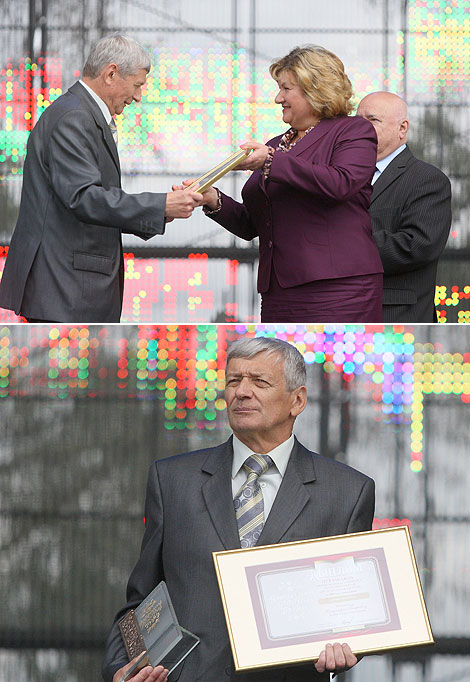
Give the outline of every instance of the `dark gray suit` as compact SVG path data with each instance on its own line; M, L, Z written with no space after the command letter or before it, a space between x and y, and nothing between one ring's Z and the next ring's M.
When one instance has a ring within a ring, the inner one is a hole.
M180 624L201 637L201 642L169 679L181 682L220 682L232 680L240 682L309 682L329 679L328 674L318 675L312 665L260 671L248 674L235 674L226 626L211 553L240 547L231 484L233 449L231 440L219 446L155 462L150 469L145 510L146 526L140 557L129 579L126 606L117 614L116 621L128 610L137 606L160 580L165 580ZM370 478L343 464L322 457L309 451L296 440L283 480L257 545L265 545L366 530L371 528L374 510L374 482ZM103 670L104 680L110 682L115 672L128 661L116 622L109 636Z
M438 259L446 244L451 224L451 189L449 180L439 169L414 157L407 146L387 167L374 184L370 207L374 238L378 247L384 269L383 286L383 322L433 323L436 319L434 300Z
M164 232L165 226L164 214L166 195L153 193L127 194L121 189L121 177L118 153L110 130L98 105L80 83L76 83L44 112L29 136L19 217L11 242L0 287L0 305L28 317L63 322L119 322L122 304L124 275L121 232L133 233L145 239Z

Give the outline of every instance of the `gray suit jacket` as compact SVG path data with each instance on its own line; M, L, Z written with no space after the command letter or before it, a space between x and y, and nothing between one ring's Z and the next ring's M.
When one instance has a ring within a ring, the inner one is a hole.
M383 286L383 322L388 323L400 322L429 323L436 321L434 300L438 259L445 246L451 226L451 189L449 180L439 169L416 158L407 147L390 163L374 184L370 207L374 238L378 247L384 269Z
M119 158L111 132L97 104L80 83L76 83L44 112L29 136L19 217L11 242L0 287L0 306L11 309L28 317L63 322L119 322L122 304L124 275L121 232L133 233L145 239L164 232L165 226L164 214L166 195L153 193L127 194L122 190Z
M109 636L103 670L104 680L110 682L116 670L128 661L116 622L126 611L137 606L160 580L165 580L180 624L199 636L201 642L169 679L181 682L220 682L232 680L240 682L310 682L330 678L316 673L313 666L286 667L246 674L235 674L226 626L212 558L212 552L240 547L231 487L232 439L219 446L155 462L150 469L145 510L146 526L140 557L130 577L127 590L128 603L118 614ZM374 510L374 482L370 478L343 464L322 457L309 451L296 440L283 480L257 545L265 545L366 530L371 528Z

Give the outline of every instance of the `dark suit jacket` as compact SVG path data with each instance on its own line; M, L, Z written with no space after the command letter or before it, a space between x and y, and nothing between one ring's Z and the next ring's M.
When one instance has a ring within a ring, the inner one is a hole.
M230 680L242 682L310 682L314 679L329 679L328 675L318 675L312 665L263 671L249 674L235 674L226 626L211 553L240 547L231 486L231 472L233 452L231 439L220 446L155 462L150 469L145 510L146 526L140 557L130 577L127 590L128 604L117 614L116 621L128 610L137 606L160 580L165 580L180 624L199 636L201 642L169 679L181 682L221 682ZM257 545L265 545L366 530L371 528L374 510L374 483L370 478L343 464L327 459L307 450L296 440L283 480ZM111 682L113 674L128 661L116 623L110 633L103 670L104 680Z
M371 123L359 117L340 116L332 119L322 119L313 130L296 144L288 153L275 152L268 182L259 171L255 171L244 186L242 193L243 203L237 202L223 194L221 211L211 217L232 233L246 240L259 236L259 257L258 290L261 294L268 290L271 270L274 269L282 287L290 287L320 280L383 272L381 262L372 234L371 221L368 211L371 192L370 182L374 172L376 157L376 133ZM266 143L275 148L280 140L279 136Z
M0 306L11 309L28 317L63 322L119 322L122 304L124 273L121 238L121 232L133 233L145 239L164 232L165 194L144 193L131 195L122 191L118 153L110 130L96 102L80 83L76 83L44 112L29 137L19 217L11 242L0 287Z
M390 163L374 184L370 208L373 227L373 235L378 247L384 268L383 291L383 322L433 323L436 319L434 300L438 259L446 244L451 224L451 189L449 180L439 169L414 157L408 146Z

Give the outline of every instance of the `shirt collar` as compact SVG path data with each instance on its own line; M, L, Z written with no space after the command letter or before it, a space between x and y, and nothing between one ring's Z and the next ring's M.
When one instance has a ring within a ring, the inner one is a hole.
M292 434L288 439L268 453L272 459L281 476L283 476L285 472L294 444L294 435ZM237 438L235 434L233 436L233 452L232 475L233 479L240 470L248 456L252 455L254 451L249 448Z
M376 162L376 168L382 173L395 157L399 154L406 148L406 144L403 144L392 152L392 153L380 160Z
M107 105L85 82L80 79L79 82L88 92L93 98L98 105L105 119L108 126L112 118L111 114Z

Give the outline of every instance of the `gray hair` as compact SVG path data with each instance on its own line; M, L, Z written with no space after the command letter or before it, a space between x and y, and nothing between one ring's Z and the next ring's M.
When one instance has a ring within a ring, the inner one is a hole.
M128 36L117 33L102 38L92 47L83 69L83 76L96 79L106 66L112 63L116 64L122 77L125 77L136 74L141 68L149 72L151 67L151 60L149 55L142 45L132 38Z
M306 368L304 359L302 355L293 345L280 339L267 337L259 337L255 338L242 338L232 343L228 350L226 364L228 365L231 359L236 358L251 358L262 352L277 356L274 361L284 360L284 364L283 368L287 391L291 391L306 384Z

